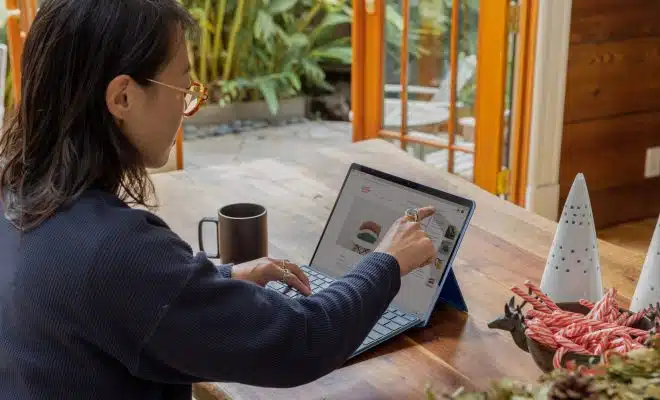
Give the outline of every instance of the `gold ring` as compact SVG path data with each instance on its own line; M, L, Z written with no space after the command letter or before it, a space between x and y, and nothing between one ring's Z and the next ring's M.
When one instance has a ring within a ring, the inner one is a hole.
M287 279L292 275L290 271L286 268L282 268L283 276L280 280L282 283L287 284L288 284Z
M286 266L286 261L284 260L279 260L280 268L282 269L283 275L280 281L285 284L288 284L287 281L293 274L290 271Z
M415 208L410 208L405 211L405 218L413 222L418 222L419 218L419 214L417 209Z

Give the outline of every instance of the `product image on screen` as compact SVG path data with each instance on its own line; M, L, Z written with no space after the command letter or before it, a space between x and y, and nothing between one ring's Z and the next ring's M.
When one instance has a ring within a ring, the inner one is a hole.
M360 198L356 198L353 202L351 209L348 214L347 218L343 221L343 225L337 238L337 244L346 249L360 255L365 255L375 250L386 231L394 222L399 216L395 211L381 205L379 203Z
M445 238L452 240L456 238L457 230L458 229L454 226L453 225L449 225L445 233Z

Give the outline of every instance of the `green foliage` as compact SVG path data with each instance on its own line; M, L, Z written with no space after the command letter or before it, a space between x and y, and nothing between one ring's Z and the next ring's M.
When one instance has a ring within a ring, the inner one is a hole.
M333 91L328 83L322 66L329 63L351 64L350 38L338 37L335 33L338 26L350 23L350 7L341 2L309 0L181 0L199 23L199 34L190 41L190 56L193 67L193 78L200 81L208 86L212 101L225 104L237 101L265 100L272 114L278 113L280 99L296 96L306 89L318 89Z
M5 83L5 88L4 93L2 93L4 100L5 114L13 105L13 96L12 92L13 88L13 82L11 76L11 68L9 60L9 55L7 55L7 61ZM8 44L7 39L6 28L6 24L3 24L0 28L0 43L4 44Z

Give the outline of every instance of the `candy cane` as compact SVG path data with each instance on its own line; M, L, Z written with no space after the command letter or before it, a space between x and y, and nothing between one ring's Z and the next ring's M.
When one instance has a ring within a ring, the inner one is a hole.
M532 292L537 295L542 302L551 310L561 310L546 294L542 292L542 290L531 282L532 281L526 280L525 284Z
M621 314L615 321L616 324L622 325L626 325L631 326L625 323L631 316L632 318L632 314L628 313L621 313Z
M619 337L619 338L612 340L607 344L609 345L605 347L606 349L615 348L621 345L625 342L625 339L623 337Z
M545 327L538 325L531 325L526 328L530 331L535 333L535 334L544 338L544 342L547 343L552 344L556 343L555 338L554 340L554 335L551 330Z
M589 312L586 316L588 318L593 319L595 314L597 314L602 307L603 304L606 298L607 297L603 297L602 299L595 303Z
M570 316L561 321L570 321L571 323L575 323L584 324L592 327L597 330L610 329L614 329L621 328L621 332L626 332L631 335L638 336L648 336L649 332L639 329L617 325L616 324L593 320L582 317L581 318ZM547 325L549 321L545 321Z
M510 289L517 295L532 305L532 306L539 311L549 312L551 311L549 307L533 296L526 294L524 291L517 287L514 287Z
M611 305L611 301L610 297L607 296L603 298L603 302L597 305L592 311L593 313L591 317L592 319L601 320L605 310L609 309Z
M593 309L595 305L594 303L590 301L585 299L581 299L580 301L579 299L579 303L584 306L590 309Z
M609 348L611 342L610 341L609 335L606 335L602 337L600 341L597 345L594 351L594 354L599 355L600 355L606 350Z
M623 324L624 325L628 326L632 326L636 324L647 315L647 310L643 310L631 315L627 318Z
M573 323L561 329L558 333L565 337L572 338L585 335L587 333L589 333L589 327L582 325Z
M526 318L532 319L533 318L544 318L547 314L540 311L533 309L529 309L526 314Z
M598 301L594 307L587 315L588 318L599 319L604 310L608 310L616 294L616 290L612 287L601 300Z
M619 317L621 313L619 307L618 302L616 298L612 298L611 304L609 310L607 310L607 313L611 319L612 317L614 321L615 320Z
M632 328L624 327L618 327L616 328L610 328L597 331L587 334L582 337L584 341L598 340L607 335L613 335L611 336L617 335L621 336L624 334L630 334L627 330Z
M566 353L566 349L562 347L559 347L555 353L553 359L553 365L555 369L557 369L561 368L561 362L563 358Z
M575 343L569 339L564 337L560 335L555 335L554 338L558 345L564 348L568 351L579 353L588 353L587 349L582 346Z
M618 317L613 313L609 313L605 319L605 321L611 323L615 323L615 322Z
M546 315L539 318L546 323L544 324L550 325L563 326L567 326L579 319L584 319L584 315L574 314L576 315L564 314L556 314L552 315Z
M547 336L540 334L539 333L529 329L525 330L525 335L539 343L546 346L554 349L557 348L557 344L554 340L552 336Z

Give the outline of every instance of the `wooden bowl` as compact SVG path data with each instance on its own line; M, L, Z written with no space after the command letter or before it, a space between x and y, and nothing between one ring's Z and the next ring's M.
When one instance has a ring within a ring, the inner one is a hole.
M549 372L554 369L553 360L556 350L541 344L525 335L528 350L538 367L545 372ZM562 365L565 365L567 361L574 361L578 365L588 365L592 362L600 362L600 356L585 355L567 352L562 360ZM589 312L588 308L576 302L568 303L557 303L557 306L564 310L585 315ZM653 322L648 318L644 318L631 327L648 331L653 328ZM622 312L628 311L621 308Z

